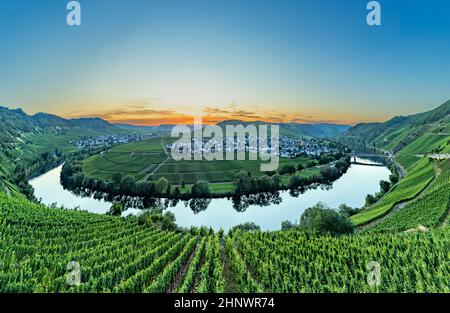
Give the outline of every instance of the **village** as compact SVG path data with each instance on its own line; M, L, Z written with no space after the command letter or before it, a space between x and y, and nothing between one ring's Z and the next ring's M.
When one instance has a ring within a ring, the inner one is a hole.
M208 138L193 138L190 145L179 142L175 143L176 147L173 147L173 144L166 144L165 147L168 152L174 149L181 153L186 151L208 153L215 153L216 151L231 152L243 152L255 153L262 152L269 153L273 155L277 155L283 158L295 158L299 156L319 156L325 153L335 152L335 149L327 145L325 141L318 139L305 139L285 136L281 136L276 140L273 138L268 138L266 148L263 142L260 148L258 137L246 136L244 139L235 137L225 137L222 141Z
M71 141L68 143L74 144L79 150L101 146L110 146L119 144L123 144L136 141L140 141L157 137L152 134L112 134L110 135L101 135L103 136L85 138L78 141Z

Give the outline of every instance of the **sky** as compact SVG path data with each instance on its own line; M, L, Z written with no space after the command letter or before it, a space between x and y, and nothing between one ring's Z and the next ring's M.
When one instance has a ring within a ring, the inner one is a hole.
M192 123L194 115L203 117L203 121L213 123L227 119L260 120L275 122L328 123L351 124L386 120L397 115L406 115L430 110L450 99L450 0L381 0L381 26L369 26L366 21L368 0L85 0L81 0L81 26L67 26L67 0L0 0L0 105L12 108L20 107L30 114L45 112L67 117L100 117L112 122L142 125L154 125L168 123Z

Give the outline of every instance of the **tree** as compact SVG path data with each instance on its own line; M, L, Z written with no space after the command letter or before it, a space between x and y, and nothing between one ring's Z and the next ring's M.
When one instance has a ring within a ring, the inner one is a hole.
M340 172L344 172L347 168L348 167L348 163L345 160L341 159L337 161L336 161L335 165L336 169Z
M300 228L305 230L316 231L320 233L327 233L335 235L346 234L352 233L354 229L353 225L348 218L341 215L336 211L329 208L324 204L319 202L316 205L305 210L300 219Z
M260 191L273 191L274 189L274 184L272 178L267 175L263 175L258 178L259 187Z
M328 166L324 166L320 168L320 173L326 182L330 182L334 180L338 177L339 177L339 172L336 168Z
M356 208L353 208L345 204L341 204L339 207L339 213L344 216L347 217L351 216L359 212L360 211Z
M288 230L296 227L296 225L290 221L288 220L284 221L282 221L281 226L281 230Z
M166 193L169 185L169 183L167 179L163 177L161 177L157 182L155 187L157 195L162 195Z
M133 177L129 175L125 176L120 183L119 187L120 193L127 195L132 195L135 191L135 182Z
M180 189L177 185L174 189L173 194L172 193L173 198L178 199L180 197L181 193Z
M298 164L297 166L297 170L300 171L304 170L304 166L302 164Z
M124 204L120 202L114 202L110 209L109 210L106 214L108 215L117 216L121 216L124 210Z
M252 184L250 176L249 176L247 171L241 170L236 174L234 179L235 187L235 192L239 194L243 193L247 193L252 191Z
M140 225L151 224L164 230L168 230L172 231L177 229L176 220L175 215L170 211L163 213L163 209L153 208L147 210L138 216L138 224Z
M376 197L370 194L368 194L365 199L365 205L368 206L372 205L373 204L377 201Z
M294 165L290 164L285 164L287 165L282 166L280 170L279 169L279 174L282 175L288 174L292 174L296 172L296 169Z
M116 186L119 186L120 182L121 184L122 178L123 178L121 173L114 173L112 177L112 181L114 182Z
M390 181L392 185L394 185L399 181L399 177L398 174L394 173L390 175L389 178Z
M167 211L167 212L163 214L162 219L161 225L163 230L168 230L172 231L176 229L177 227L176 222L175 224L176 219L174 213Z
M73 186L78 187L84 186L83 185L83 184L85 176L82 172L78 172L80 173L76 173L73 177L72 175L73 179L72 182Z
M155 188L153 183L148 181L144 181L146 182L138 182L135 187L136 194L140 195L141 196L152 196L154 193L154 188Z
M232 228L231 230L234 232L234 231L239 230L244 231L242 232L253 231L260 230L260 226L259 226L252 222L245 222L247 223L240 224L233 227Z
M380 188L382 192L383 193L387 193L389 191L390 187L391 186L389 182L384 180L381 180L380 183Z
M320 156L318 161L319 165L323 165L329 163L333 160L333 156L329 154L324 154Z
M296 175L294 175L290 177L289 182L289 188L297 188L306 186L308 184L308 180L304 177Z
M211 193L208 182L204 181L200 181L193 185L193 186L191 190L191 195L194 197L199 198L208 197Z

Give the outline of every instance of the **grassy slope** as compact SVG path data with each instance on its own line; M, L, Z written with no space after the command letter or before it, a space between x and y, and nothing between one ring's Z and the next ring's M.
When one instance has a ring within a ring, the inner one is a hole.
M412 132L413 132L413 128L409 127L401 127L400 129L389 132L384 133L380 135L375 140L375 142L376 146L384 150L392 150L397 146Z
M417 195L432 180L434 176L433 163L426 158L423 158L422 160L410 168L408 175L403 179L388 193L381 198L375 205L351 217L351 221L356 225L361 225L369 222L384 215L397 204L403 201L411 199Z
M389 218L374 227L373 230L386 231L402 231L417 227L419 224L428 227L435 227L441 224L447 215L450 208L450 160L439 162L437 172L440 173L436 180L432 183L429 189L420 197L409 203L403 208L395 213Z
M95 155L85 160L83 164L83 170L86 175L96 178L106 180L110 180L115 173L121 173L124 175L132 175L138 180L144 177L145 173L152 170L167 157L161 145L161 140L158 138L138 142L134 142L114 147L108 152L102 155Z
M447 142L450 138L450 136L446 135L442 135L430 133L427 133L420 137L404 148L398 153L399 155L406 154L425 154L433 151L434 150L438 149Z

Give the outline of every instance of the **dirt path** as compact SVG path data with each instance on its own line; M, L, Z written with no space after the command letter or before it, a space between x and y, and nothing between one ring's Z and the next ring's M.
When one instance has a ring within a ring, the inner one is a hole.
M399 178L403 178L406 177L407 173L406 169L393 158L391 158L392 161L396 167L399 175L401 177Z
M200 246L198 239L196 245L196 246L185 264L184 263L181 269L177 274L177 275L171 285L166 291L168 293L175 293L178 289L184 278L188 270L192 260L194 257L197 250Z
M3 186L7 196L10 197L11 196L11 192L9 188L4 183Z
M405 177L407 175L407 171L405 170L403 166L402 166L393 158L391 159L397 169L398 174L400 179ZM371 205L366 209L364 210L370 210L381 202L388 193L384 193L381 198ZM390 191L391 191L398 185L400 181L395 184L395 185L391 187Z
M419 198L427 191L428 191L436 177L436 175L416 196L411 199L403 201L399 203L392 208L384 215L366 224L360 226L356 228L357 232L362 232L368 229L377 225L385 220L389 218L396 212L401 209L402 209L409 203Z
M234 279L227 253L223 242L221 242L220 245L220 257L224 265L224 271L223 273L225 281L225 293L238 293L239 289Z
M200 272L201 274L201 269L202 269L205 263L205 259L206 249L207 242L205 242L205 247L201 255L199 264L198 265L198 269L196 274L194 280L193 286L191 292L194 293L197 289L200 283L201 277Z
M449 225L450 217L450 205L449 203L447 210L446 216L444 218L442 222L439 226L440 227L444 227L448 225Z
M161 137L161 146L162 146L164 151L167 156L167 158L162 162L157 165L153 170L151 170L153 166L155 165L153 164L151 164L138 173L140 174L145 174L143 178L140 181L144 182L148 180L150 176L154 174L156 172L169 160L170 160L170 156L165 147L163 143L163 137ZM150 171L152 172L147 172Z
M20 160L24 153L23 151L20 151L21 154L14 160L14 162L18 162Z

